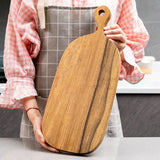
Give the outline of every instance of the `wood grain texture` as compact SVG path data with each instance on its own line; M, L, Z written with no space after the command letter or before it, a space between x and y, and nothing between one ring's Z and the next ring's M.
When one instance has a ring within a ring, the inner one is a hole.
M58 149L69 152L82 154L94 151L102 141L105 134L116 91L117 83L119 78L120 66L120 58L118 50L112 42L106 38L103 31L103 27L108 23L111 15L109 9L104 6L96 8L94 15L99 29L94 33L80 37L72 42L66 49L62 57L57 70L48 99L42 123L42 130L47 143ZM105 12L103 16L100 15L101 12Z

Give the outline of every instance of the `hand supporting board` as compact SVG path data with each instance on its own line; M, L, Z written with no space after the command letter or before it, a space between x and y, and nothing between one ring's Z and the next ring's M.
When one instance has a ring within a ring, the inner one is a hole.
M73 41L66 49L62 57L57 70L48 99L42 123L42 130L47 143L60 150L80 154L89 153L95 150L99 145L103 139L105 134L116 91L118 79L119 79L120 65L120 58L118 50L112 42L105 37L103 29L107 24L110 18L111 14L108 8L104 6L96 8L94 15L98 26L98 30L91 34L83 36Z

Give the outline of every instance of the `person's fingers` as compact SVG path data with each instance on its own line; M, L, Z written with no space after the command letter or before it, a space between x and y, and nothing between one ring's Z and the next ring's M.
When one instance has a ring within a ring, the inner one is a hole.
M113 34L124 34L120 31L122 30L116 29L112 30L110 30L104 31L105 36L106 35Z
M125 36L126 38L126 35L121 28L117 25L113 25L105 27L104 28L104 32L108 34L121 34Z
M111 41L117 46L120 47L124 48L122 47L125 47L125 43L121 43L114 40Z
M104 29L104 33L107 34L121 34L125 36L125 34L122 30L118 29L111 29L113 30L109 30L105 31Z
M125 48L126 44L124 43L120 43L111 39L110 39L116 46L117 47L119 51L121 51Z
M108 30L120 28L117 24L113 24L115 25L111 25L104 27L104 30Z
M48 150L54 152L59 153L60 151L50 146L45 142L40 142L41 145Z
M34 133L37 141L38 143L45 142L44 138L40 130L41 129L34 129Z
M115 29L119 28L118 25L112 25L104 27L104 32L106 30L107 31L108 30ZM97 25L95 29L96 29L97 31L98 27Z
M122 43L126 43L126 40L124 35L120 34L111 34L113 35L109 34L111 35L106 35L106 37L113 40L118 41Z
M55 152L59 152L59 150L58 150L54 148L53 148L46 143L43 135L40 129L41 128L38 128L34 130L34 131L36 138L37 142L45 148L50 151Z

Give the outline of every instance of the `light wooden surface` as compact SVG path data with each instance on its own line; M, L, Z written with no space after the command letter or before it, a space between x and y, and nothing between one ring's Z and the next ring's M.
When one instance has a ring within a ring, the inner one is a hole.
M94 151L102 141L105 134L116 90L120 69L120 58L118 50L112 42L105 37L103 30L104 26L108 23L111 15L109 9L103 6L96 9L94 15L99 29L94 33L81 37L75 40L68 46L63 55L57 70L47 103L42 125L42 130L46 140L50 145L61 150L74 153L88 153ZM104 11L104 16L99 14Z

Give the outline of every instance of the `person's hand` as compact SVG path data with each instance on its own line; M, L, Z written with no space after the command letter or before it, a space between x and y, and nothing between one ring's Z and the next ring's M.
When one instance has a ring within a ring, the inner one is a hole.
M53 148L47 144L42 133L42 119L41 115L37 116L36 116L33 121L32 123L33 125L33 129L37 142L42 146L48 150L54 152L59 152L57 149ZM33 113L36 112L40 112L36 110L31 110L29 111L28 112L28 117L32 117L32 116L37 114L37 115L41 113Z
M123 49L126 47L126 39L127 39L125 34L121 28L120 29L119 25L115 24L116 25L112 25L105 27L104 28L104 33L106 36L108 38L115 44L119 51L122 63L124 61L125 61ZM123 80L123 76L122 78L120 74L119 80ZM121 73L123 70L123 68L121 68Z
M116 25L112 25L105 27L104 28L104 33L106 36L108 38L114 43L119 50L120 53L126 46L126 36L125 34L119 26L120 25L114 24Z
M27 113L27 115L33 126L33 130L37 141L40 145L50 151L55 152L59 152L59 150L58 150L54 148L53 148L47 144L42 133L42 118L41 114L38 110L32 109L30 109ZM25 111L26 110L32 106L34 106L38 108L38 107L35 97L30 97L26 98L23 98L25 99L21 100L25 107Z
M123 50L126 46L126 36L125 34L120 27L116 24L115 25L111 25L106 27L104 27L104 33L106 36L108 38L115 44L118 49L120 53L121 60L124 61L125 61L124 56ZM99 27L96 27L96 31L98 28Z

